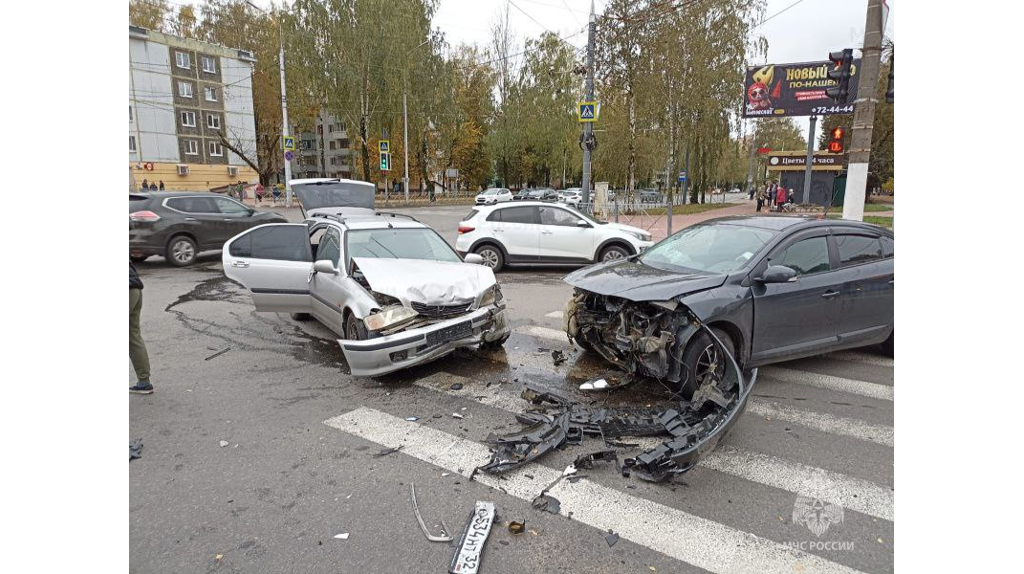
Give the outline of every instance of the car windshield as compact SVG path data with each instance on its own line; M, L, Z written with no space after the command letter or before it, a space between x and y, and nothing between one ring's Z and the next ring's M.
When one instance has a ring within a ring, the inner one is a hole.
M383 229L350 230L347 235L347 252L349 257L394 258L429 260L448 262L458 262L462 261L450 246L432 229L416 228L387 228Z
M495 195L501 193L502 190L494 188L491 188L486 190L480 195Z
M721 273L729 273L737 270L744 266L774 235L772 231L741 226L720 224L718 225L700 225L688 228L670 237L651 248L639 258L641 262L656 268L671 271L695 271Z

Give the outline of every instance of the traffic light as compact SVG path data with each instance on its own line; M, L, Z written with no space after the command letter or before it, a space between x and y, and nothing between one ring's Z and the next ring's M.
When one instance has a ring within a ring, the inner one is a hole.
M391 167L391 154L386 152L380 154L380 171L390 171Z
M843 139L846 131L841 127L837 127L832 130L831 135L831 140L828 147L828 151L831 153L842 153L844 150L844 146Z
M885 98L887 103L894 103L894 53L890 58L890 68L888 76L888 84Z
M846 103L849 91L849 83L852 71L853 53L853 49L846 49L829 53L829 58L834 68L828 72L828 77L837 82L836 86L826 88L826 95L837 103L842 104Z

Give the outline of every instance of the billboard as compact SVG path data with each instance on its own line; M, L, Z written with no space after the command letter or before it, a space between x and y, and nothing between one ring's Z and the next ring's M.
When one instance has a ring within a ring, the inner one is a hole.
M825 95L825 89L837 84L826 75L833 65L828 61L798 63L749 67L746 71L743 114L745 118L844 114L853 112L859 78L860 59L855 59L852 66L847 103L839 105Z

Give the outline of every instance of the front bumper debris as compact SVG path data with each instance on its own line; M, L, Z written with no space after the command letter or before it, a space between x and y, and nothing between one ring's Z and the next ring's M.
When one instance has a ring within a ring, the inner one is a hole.
M472 346L499 340L509 335L505 306L499 303L451 319L377 338L359 341L343 339L338 339L353 376L377 376L427 362L447 354L459 347Z
M571 399L556 392L528 383L521 395L535 407L516 416L517 420L528 427L523 432L502 436L490 435L486 441L493 447L492 460L479 469L489 473L498 473L518 467L566 444L580 444L584 436L602 437L609 446L616 445L614 439L625 437L664 436L669 437L663 444L648 450L633 458L625 459L620 470L625 477L634 473L643 480L661 481L691 469L701 457L712 451L725 436L743 410L756 380L756 369L748 381L734 358L712 331L691 314L689 321L699 329L705 329L728 358L732 376L724 376L721 381L706 380L690 400L683 400L669 408L592 408L579 405ZM614 456L605 451L600 458L609 461Z

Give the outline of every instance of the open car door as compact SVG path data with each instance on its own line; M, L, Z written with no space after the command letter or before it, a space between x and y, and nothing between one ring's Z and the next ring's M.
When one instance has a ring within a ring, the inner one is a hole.
M257 311L274 312L304 313L310 311L309 280L312 268L312 257L308 227L303 224L268 224L253 228L234 237L225 244L222 256L224 272L227 277L241 284L250 291Z

